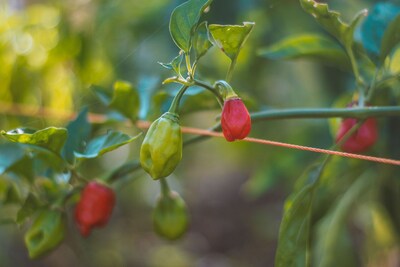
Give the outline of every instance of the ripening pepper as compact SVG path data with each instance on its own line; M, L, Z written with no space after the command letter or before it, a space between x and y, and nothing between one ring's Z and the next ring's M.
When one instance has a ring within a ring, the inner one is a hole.
M64 239L65 231L65 224L64 215L61 211L49 210L43 211L37 216L29 230L26 233L24 237L25 244L28 249L30 258L34 259L39 257L53 249Z
M166 177L172 173L179 163L182 157L182 135L179 123L179 119L178 115L170 112L166 112L159 118L152 123L143 141L140 152L140 161L144 170L150 174L153 179L158 179Z
M221 124L224 136L227 141L231 142L237 139L244 139L250 133L251 127L251 119L248 111L246 107L241 99L237 97L233 98L229 98L225 100L221 116Z
M378 137L377 122L375 118L369 118L342 144L341 149L346 152L351 153L358 153L366 151L370 147L375 143ZM357 119L351 118L347 118L342 120L336 138L336 142L339 142L346 133L357 123Z
M106 186L96 182L91 182L86 185L81 194L80 200L79 201L75 208L75 220L79 228L80 232L82 236L86 237L90 234L92 227L100 227L106 225L111 215L113 208L115 204L115 195L112 189Z
M161 236L167 239L172 240L178 239L180 237L185 233L188 227L189 221L187 209L184 200L180 197L178 193L174 191L169 191L167 195L163 194L159 196L153 214L153 225L156 232Z

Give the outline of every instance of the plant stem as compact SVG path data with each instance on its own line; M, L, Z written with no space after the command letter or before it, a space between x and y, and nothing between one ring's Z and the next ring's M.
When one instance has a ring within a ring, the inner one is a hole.
M168 196L168 195L170 191L170 189L167 181L166 178L162 178L158 181L160 181L161 188L161 192L163 196Z
M221 107L223 106L223 99L221 95L219 93L217 89L210 85L202 81L195 79L194 80L194 84L202 87L210 91L216 96L217 100Z
M266 120L288 119L292 119L301 118L303 119L308 118L332 118L336 117L349 118L353 118L364 119L370 117L396 116L400 116L400 106L387 106L385 107L374 107L340 108L325 108L303 109L295 109L273 110L268 110L257 112L251 114L252 121L256 122Z
M188 74L192 79L194 76L194 75L190 60L190 55L186 53L185 52L185 57L186 65L188 73Z
M361 78L358 68L357 63L355 58L354 53L351 47L346 47L346 50L349 57L354 75L356 80L356 84L360 94L359 99L362 99L362 101L365 97L365 93L363 85L364 84ZM361 106L363 106L362 104Z
M183 85L179 90L177 94L174 98L169 109L169 112L177 114L178 112L180 102L182 97L185 92L189 87L188 85Z
M236 65L237 59L238 58L233 58L235 59L232 59L226 76L226 81L229 82L231 81L234 69Z

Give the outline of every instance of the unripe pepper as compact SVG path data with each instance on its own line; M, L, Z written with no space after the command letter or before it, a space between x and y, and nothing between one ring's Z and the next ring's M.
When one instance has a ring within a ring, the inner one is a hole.
M180 237L185 233L188 227L189 221L186 205L184 201L177 192L173 191L169 191L167 195L163 194L159 196L154 210L153 217L153 225L156 232L161 236L167 239L172 240L178 239Z
M341 146L342 150L349 153L358 153L366 151L370 147L375 144L378 137L377 122L375 118L367 118L362 124ZM357 119L353 118L344 118L341 123L336 137L336 143L338 143L342 138L351 128L357 124ZM356 105L356 102L351 102L348 107L350 108Z
M227 141L231 142L236 140L245 138L250 133L251 127L251 119L248 111L242 100L237 97L232 98L225 99L221 117L221 124L224 136Z
M100 227L106 225L111 215L113 208L115 204L115 195L112 189L106 186L96 182L91 182L86 185L81 194L81 198L75 208L75 220L79 228L81 234L85 237L89 235L93 227Z
M47 210L41 212L36 218L30 228L24 236L25 244L28 249L30 258L34 259L39 257L48 252L54 248L64 239L65 229L65 220L63 212L52 210Z
M143 141L140 152L140 161L144 170L150 174L153 179L158 179L166 177L174 171L182 157L182 135L178 115L170 112L166 112L162 116L152 123Z

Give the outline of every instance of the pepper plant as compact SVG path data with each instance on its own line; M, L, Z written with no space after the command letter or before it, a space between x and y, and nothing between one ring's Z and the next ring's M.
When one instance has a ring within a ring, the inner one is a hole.
M170 17L169 32L179 51L171 61L159 64L173 73L161 83L166 86L172 84L178 88L171 102L162 102L169 107L161 112L160 104L155 101L148 109L159 118L148 124L139 119L140 107L144 102L135 86L128 82L119 80L114 83L112 92L96 86L94 92L106 107L103 116L107 122L113 121L144 132L132 136L112 128L100 136L92 137L93 130L96 126L89 118L89 108L83 108L77 116L64 127L49 126L43 129L32 129L25 127L0 131L4 140L0 145L0 171L3 208L11 204L17 207L4 221L26 226L25 242L30 258L38 258L53 250L62 242L67 230L68 214L73 213L77 231L84 237L89 237L94 227L105 227L112 218L113 207L118 206L118 192L114 187L115 182L124 182L135 173L151 177L161 188L153 213L148 218L158 236L171 240L181 239L190 226L190 208L178 193L170 189L167 178L175 172L185 154L185 147L207 138L201 135L183 140L185 130L181 126L183 99L190 89L196 88L208 94L221 110L217 123L209 126L212 133L221 131L227 142L247 140L253 124L267 123L271 120L321 118L329 119L332 135L332 149L350 153L369 153L376 156L397 158L399 149L395 146L389 147L389 155L378 153L376 148L384 146L381 136L391 135L382 130L381 124L399 123L400 112L398 91L400 70L395 62L400 41L400 6L389 3L377 3L370 13L361 10L349 23L345 23L340 13L329 9L328 5L311 0L299 0L300 5L326 31L326 35L308 33L290 37L258 50L259 57L276 60L309 59L328 64L351 73L354 79L351 93L336 101L335 107L307 109L254 109L250 114L241 96L247 88L236 88L232 81L239 54L255 26L255 22L245 22L239 25L212 24L204 20L204 15L212 6L212 0L188 0L174 9ZM298 179L285 203L274 266L357 266L358 252L351 245L352 210L375 205L374 213L360 227L367 238L370 225L384 219L391 227L398 249L400 228L400 211L396 204L400 198L400 184L393 166L390 171L380 172L381 165L347 158L321 155ZM101 177L88 177L84 175L84 166L108 153L135 142L140 143L139 156L131 159ZM200 62L212 47L218 48L229 60L226 76L211 82L203 77ZM341 156L358 157L341 152ZM396 127L395 139L400 134Z

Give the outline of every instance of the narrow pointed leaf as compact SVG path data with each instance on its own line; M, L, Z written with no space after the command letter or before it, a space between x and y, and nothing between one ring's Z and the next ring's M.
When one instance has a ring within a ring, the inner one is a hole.
M243 25L223 25L213 24L209 25L209 31L212 37L213 43L217 46L233 61L237 58L241 48L247 39L255 24L254 22L244 22Z
M183 53L181 53L173 59L170 63L166 63L158 62L159 64L165 68L169 69L174 71L177 76L181 76L181 65L183 58Z
M123 133L114 131L109 131L107 134L96 138L90 141L87 146L85 151L81 153L75 151L75 158L95 158L100 156L106 153L116 149L121 146L129 143L133 141L138 138L140 134L134 137L129 136Z
M211 4L212 0L189 0L174 9L171 15L169 27L170 33L172 38L178 47L186 53L190 51L191 46L192 36L202 14L205 9Z

